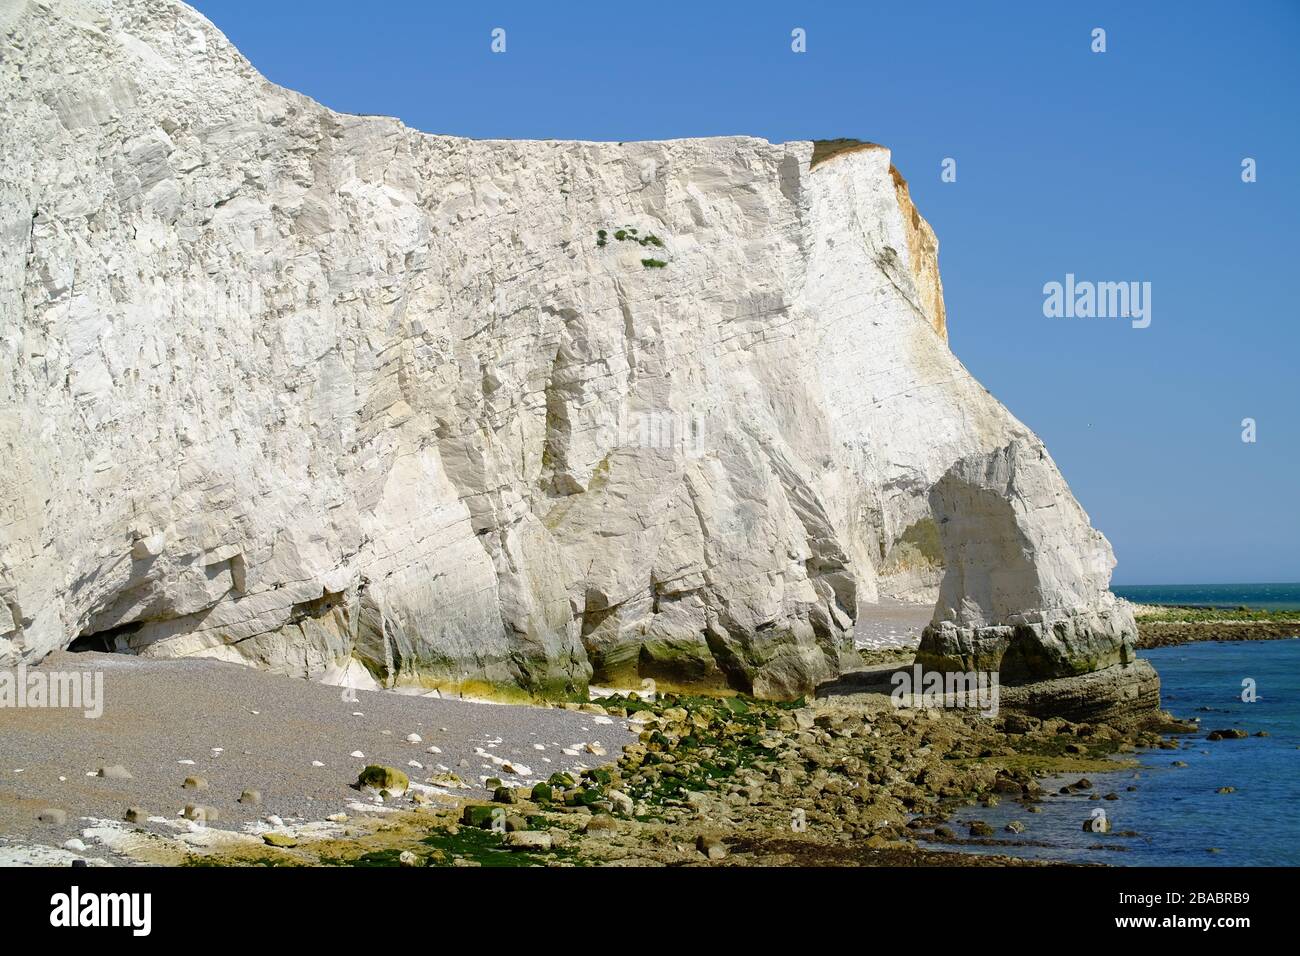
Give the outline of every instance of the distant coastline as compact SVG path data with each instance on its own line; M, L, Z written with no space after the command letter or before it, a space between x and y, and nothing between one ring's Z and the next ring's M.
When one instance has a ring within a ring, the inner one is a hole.
M1185 585L1117 586L1111 590L1132 607L1139 632L1138 646L1144 648L1170 646L1202 641L1232 641L1282 639L1300 637L1300 584L1261 584L1257 585Z

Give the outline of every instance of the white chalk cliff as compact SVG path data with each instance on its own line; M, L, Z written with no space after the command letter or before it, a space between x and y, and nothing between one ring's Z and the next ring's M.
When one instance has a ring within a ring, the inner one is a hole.
M390 118L338 114L265 80L204 17L175 0L0 0L0 664L33 659L88 636L143 655L208 655L318 679L361 665L379 682L563 695L596 679L740 688L768 697L794 697L852 664L851 632L858 605L892 593L939 595L922 654L940 666L986 665L1038 678L1092 670L1131 657L1132 620L1106 591L1113 559L1038 440L969 375L947 346L934 240L881 146L850 149L813 164L814 145L739 137L630 143L481 141L417 132Z

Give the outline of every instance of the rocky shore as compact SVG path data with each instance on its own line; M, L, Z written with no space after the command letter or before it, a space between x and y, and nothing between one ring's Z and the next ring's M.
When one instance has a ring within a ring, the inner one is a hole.
M1202 641L1244 641L1282 639L1300 637L1300 611L1263 611L1246 608L1224 609L1131 604L1138 630L1137 648L1171 646Z
M784 704L738 696L722 698L669 695L651 701L619 693L565 709L626 722L638 735L612 763L575 772L558 772L530 787L496 781L490 798L430 800L418 793L368 793L378 812L357 811L321 824L288 829L274 841L245 836L242 841L191 848L178 862L195 865L516 866L1031 865L1010 855L966 853L1033 837L1035 815L1056 795L1037 782L1045 775L1071 774L1073 795L1091 786L1086 777L1125 768L1124 755L1140 747L1177 747L1161 735L1197 730L1153 709L1115 712L1109 720L1084 722L1034 716L1012 705L993 720L951 709L897 710L886 695L867 690ZM1025 811L999 835L962 811L1002 801L1022 805Z

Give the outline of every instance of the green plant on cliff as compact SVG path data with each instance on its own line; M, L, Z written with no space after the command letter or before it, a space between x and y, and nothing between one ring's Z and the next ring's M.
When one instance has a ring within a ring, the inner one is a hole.
M838 138L826 140L813 140L813 152L810 163L810 170L839 154L870 149L883 148L877 144L852 138Z

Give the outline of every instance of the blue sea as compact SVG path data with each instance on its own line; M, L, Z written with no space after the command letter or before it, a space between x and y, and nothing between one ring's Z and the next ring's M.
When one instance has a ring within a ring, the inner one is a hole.
M1300 583L1277 583L1270 584L1141 585L1112 586L1110 590L1118 596L1134 603L1229 608L1244 606L1257 610L1300 610Z
M1200 719L1201 732L1180 737L1179 750L1154 749L1136 754L1140 766L1112 773L1087 775L1094 787L1086 793L1045 797L1040 814L1029 814L1021 804L1008 801L994 808L972 807L954 814L952 827L963 838L967 829L956 824L980 818L991 824L999 838L1014 839L1022 845L972 850L1034 858L1138 866L1205 866L1300 865L1300 642L1300 638L1268 641L1200 643L1142 651L1162 677L1162 707L1182 719ZM1081 824L1100 806L1112 824L1111 834L1084 832ZM1253 735L1241 740L1206 741L1208 731L1236 727ZM1252 678L1259 698L1251 704L1241 699L1244 679ZM1074 775L1041 781L1052 791L1079 778ZM1028 828L1021 836L1002 831L1013 818ZM1119 800L1089 800L1091 792L1102 796L1114 792ZM1224 786L1236 788L1232 794L1217 793ZM1119 831L1134 831L1137 836L1120 836Z

